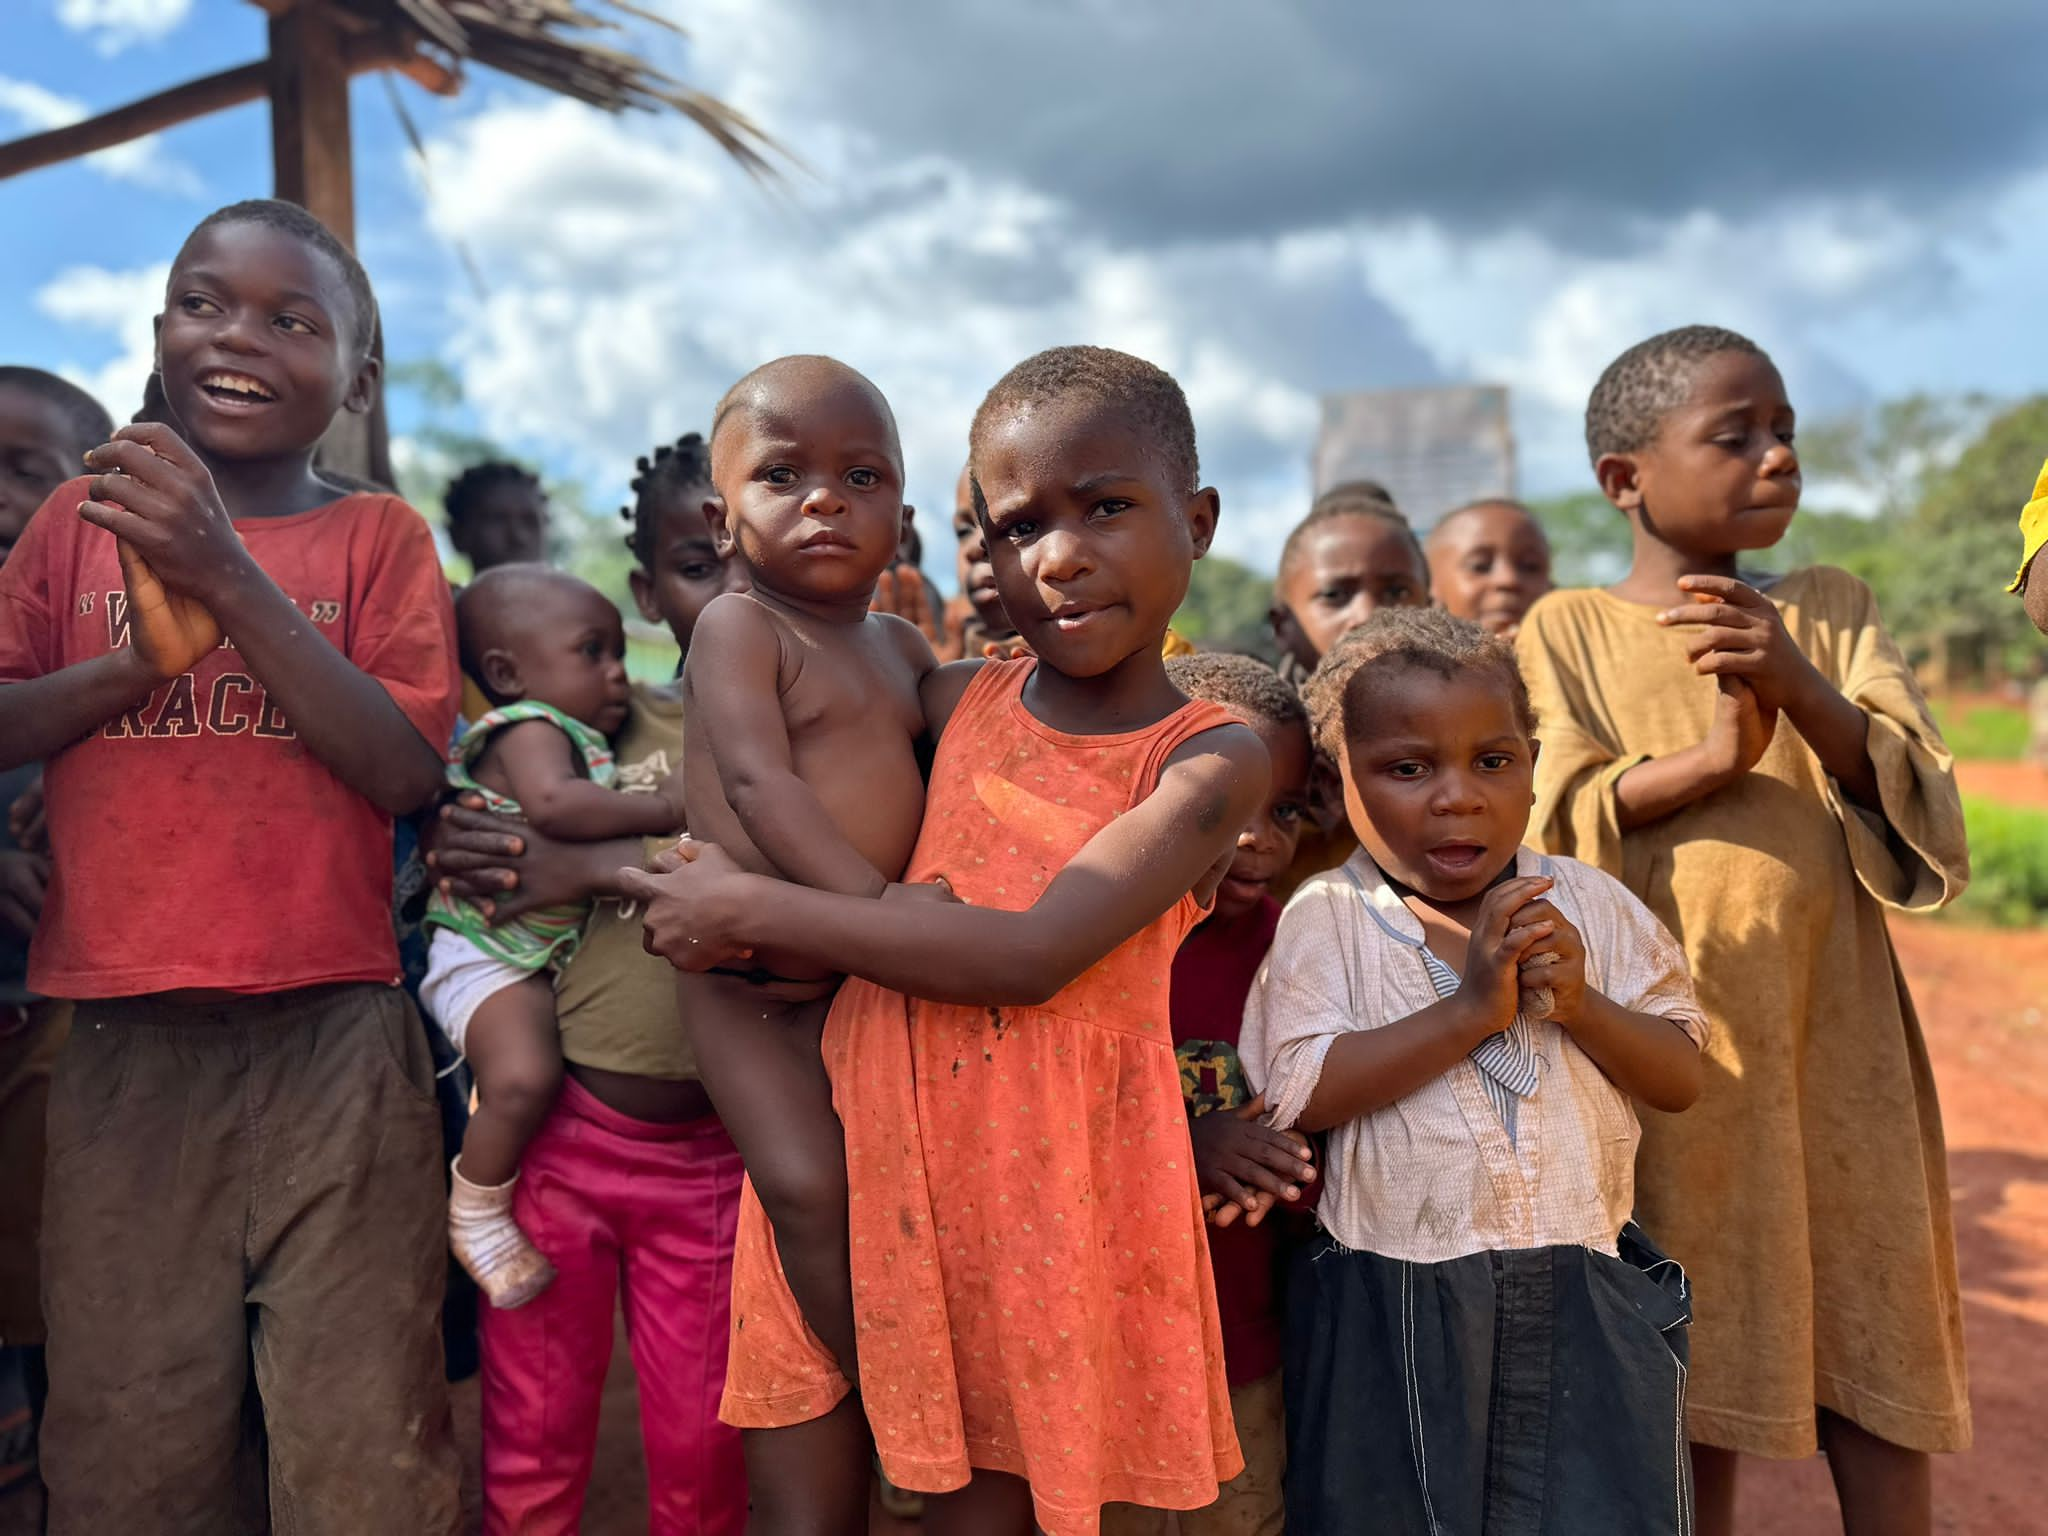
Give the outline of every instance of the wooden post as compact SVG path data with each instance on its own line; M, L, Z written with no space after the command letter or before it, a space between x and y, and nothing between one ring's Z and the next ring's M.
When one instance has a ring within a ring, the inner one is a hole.
M355 242L347 35L323 0L300 0L269 20L272 132L276 196L305 206L352 248ZM368 414L341 416L322 443L318 462L347 476L384 485L393 484L381 387ZM372 343L381 360L382 334Z

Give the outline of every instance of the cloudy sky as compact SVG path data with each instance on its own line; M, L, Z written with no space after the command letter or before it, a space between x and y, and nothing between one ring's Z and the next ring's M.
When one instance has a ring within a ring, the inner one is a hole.
M1577 416L1598 369L1623 346L1666 325L1709 320L1751 332L1778 356L1809 418L1917 389L2048 390L2048 7L2035 0L1733 0L1701 9L1587 0L1395 8L1346 0L871 0L651 0L692 29L688 44L655 43L665 64L748 111L802 162L782 191L763 191L682 122L607 117L482 74L452 103L399 86L429 145L424 165L408 150L382 80L356 82L358 240L384 300L393 359L440 357L458 372L479 428L613 504L639 452L694 425L739 372L782 351L831 351L872 374L898 409L915 500L944 508L974 404L1005 367L1040 346L1086 340L1140 352L1176 372L1194 402L1207 474L1225 495L1224 548L1261 564L1302 505L1321 392L1475 380L1512 386L1525 493L1583 487ZM11 295L3 358L71 372L122 410L137 397L166 258L212 205L269 191L267 122L255 104L79 164L0 183L0 281ZM261 54L262 15L242 0L1 0L0 137L51 125Z

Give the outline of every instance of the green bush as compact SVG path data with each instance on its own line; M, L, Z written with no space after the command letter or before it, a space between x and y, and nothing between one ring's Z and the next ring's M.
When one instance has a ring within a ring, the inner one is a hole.
M1933 701L1931 710L1948 746L1958 759L1968 761L2019 761L2024 757L2029 735L2027 711L2015 705L1978 705L1962 709L1944 701Z
M2033 926L2048 920L2048 810L2013 805L1967 794L1963 803L1972 861L1972 883L1952 910L1961 917L2007 926Z

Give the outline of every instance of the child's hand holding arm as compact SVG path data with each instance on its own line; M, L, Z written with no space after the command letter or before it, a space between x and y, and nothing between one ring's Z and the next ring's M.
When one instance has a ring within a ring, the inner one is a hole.
M819 890L872 898L880 896L890 882L847 839L812 788L796 774L779 692L780 642L774 623L758 605L743 596L727 595L714 600L700 617L692 638L687 678L695 718L691 727L708 744L726 800L754 845L788 881Z
M1775 603L1749 585L1729 577L1693 574L1679 579L1680 588L1701 600L1663 612L1660 623L1688 627L1687 650L1700 674L1747 683L1762 710L1787 716L1845 794L1868 808L1881 803L1876 773L1868 748L1869 721L1862 709L1836 689L1790 637Z
M677 831L682 823L667 794L634 794L599 786L581 774L575 744L558 728L546 720L525 720L504 728L488 747L528 822L550 838L571 841L592 841L635 836L659 836Z
M1740 779L1760 761L1774 734L1778 712L1764 708L1749 683L1732 675L1717 678L1719 688L1714 719L1706 738L1694 747L1663 757L1651 758L1626 771L1615 783L1616 813L1621 830L1628 831L1656 821Z
M124 541L168 593L182 596L220 621L243 659L309 749L350 788L393 814L407 814L432 798L442 786L441 758L376 679L354 665L320 633L246 551L204 466L172 429L156 422L121 427L111 442L89 453L87 466L100 473L80 515ZM195 642L204 628L188 605L173 612L164 630ZM166 666L179 658L162 646L154 661ZM136 567L123 565L132 582Z
M681 968L699 971L733 963L762 947L931 1001L1037 1007L1192 891L1264 799L1270 770L1262 744L1247 727L1231 725L1202 733L1172 754L1152 795L1096 833L1029 908L1012 913L945 901L862 900L743 873L729 856L707 844L684 844L685 864L661 876L622 870L619 880L627 894L648 901L645 945Z
M1669 1112L1682 1111L1696 1100L1704 1083L1700 1049L1683 1028L1667 1017L1627 1010L1586 983L1586 948L1581 933L1548 900L1532 900L1516 914L1516 922L1548 924L1549 934L1531 945L1521 958L1519 984L1524 994L1548 988L1553 1000L1548 1017L1562 1027L1622 1091L1650 1107Z
M1270 1210L1274 1200L1299 1201L1302 1185L1314 1179L1312 1153L1305 1137L1296 1132L1276 1130L1259 1122L1267 1106L1262 1095L1233 1111L1214 1111L1190 1119L1190 1132L1198 1181L1212 1225L1227 1227L1243 1216L1248 1226L1256 1226Z
M642 858L643 840L637 837L590 842L558 841L525 822L500 817L483 808L481 796L465 795L445 805L422 828L422 848L437 885L445 894L472 902L490 923L503 923L540 908L618 896L620 868Z
M1555 930L1555 912L1545 902L1538 913L1534 900L1552 887L1549 878L1525 876L1504 881L1487 893L1473 922L1459 991L1406 1017L1376 1028L1348 1030L1332 1043L1298 1126L1307 1132L1327 1129L1381 1109L1450 1071L1489 1035L1509 1027L1521 1005L1523 959ZM1528 986L1551 985L1555 967L1539 968Z

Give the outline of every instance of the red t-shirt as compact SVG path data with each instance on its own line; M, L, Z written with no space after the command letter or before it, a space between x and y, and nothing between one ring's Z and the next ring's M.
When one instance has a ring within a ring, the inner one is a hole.
M399 981L391 914L392 820L313 757L228 640L197 666L45 763L45 786L54 869L30 957L30 985L48 996L95 999L198 987L260 994L340 981ZM237 522L250 553L321 634L384 688L426 741L438 747L449 739L458 693L452 606L427 524L399 498L357 493L302 514ZM43 676L127 644L126 600L113 537L77 516L88 482L61 485L36 514L0 572L0 684Z
M1190 1112L1223 1113L1249 1102L1250 1094L1236 1051L1246 998L1276 933L1281 907L1270 897L1238 919L1211 918L1191 932L1176 955L1171 976L1171 1026ZM1280 1300L1281 1222L1276 1211L1255 1228L1239 1223L1208 1229L1228 1381L1233 1388L1253 1382L1280 1368L1283 1343Z

